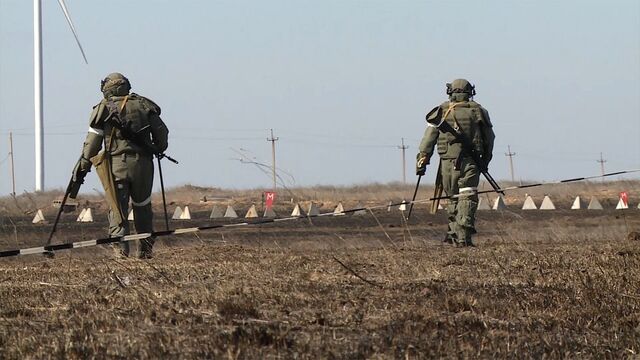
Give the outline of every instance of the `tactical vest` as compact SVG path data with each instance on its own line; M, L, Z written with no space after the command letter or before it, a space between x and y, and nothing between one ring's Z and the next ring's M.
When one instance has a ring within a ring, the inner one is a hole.
M481 106L473 101L451 102L447 101L440 105L446 117L443 119L455 129L459 129L460 132L470 140L477 151L483 155L483 141L480 127L483 120L483 115ZM462 145L455 138L452 134L440 132L437 143L437 151L441 158L446 159L453 159L458 158L462 151ZM452 105L453 109L449 110Z
M105 106L107 101L112 100L120 111L120 118L126 127L128 134L135 134L136 140L135 142L125 136L122 131L113 125L111 121L104 122L104 132L107 145L110 141L110 137L113 131L114 137L110 151L111 155L117 155L125 153L133 153L151 156L152 152L147 146L151 144L149 113L151 110L157 114L161 113L159 107L149 100L141 96L132 93L128 96L124 107L121 106L126 96L114 96L109 99L103 100L101 104ZM109 112L107 109L104 116L105 120Z

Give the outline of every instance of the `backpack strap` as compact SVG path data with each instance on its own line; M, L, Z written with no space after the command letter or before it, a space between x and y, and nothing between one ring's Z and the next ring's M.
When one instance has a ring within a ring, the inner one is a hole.
M446 120L446 118L451 112L454 124L454 128L458 133L460 130L460 126L457 121L455 114L454 108L461 103L450 103L442 118Z
M106 105L110 112L108 116L109 120L116 116L119 118L115 121L119 122L120 120L121 112L124 108L128 100L129 95L125 96L119 110L114 102L110 97L106 104ZM106 136L104 139L105 151L110 151L113 141L115 134L116 126L112 126L112 130L109 139L109 143L107 144Z

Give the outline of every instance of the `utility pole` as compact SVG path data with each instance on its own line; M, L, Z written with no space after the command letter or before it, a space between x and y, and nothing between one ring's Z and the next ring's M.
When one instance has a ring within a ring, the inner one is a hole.
M514 173L513 160L512 160L514 155L515 157L516 153L515 152L511 152L510 147L510 145L508 145L508 152L504 155L509 157L510 170L511 180L513 182L515 182Z
M16 193L15 190L15 180L14 165L13 146L12 136L12 132L9 133L9 138L10 152L9 152L11 164L11 168L12 186L12 194L14 197Z
M272 143L272 165L273 185L273 190L275 193L276 189L276 159L275 146L275 142L279 140L279 138L274 138L273 131L273 129L270 129L270 131L271 137L266 139Z
M409 148L409 146L406 146L404 143L404 138L401 138L402 142L401 146L397 146L399 147L397 148L402 150L402 175L403 183L406 184L406 167L405 154L405 150Z
M601 151L600 155L600 159L595 161L600 162L601 168L601 175L604 175L605 173L604 163L607 162L607 161L603 159L603 155ZM604 176L602 179L602 182L604 182Z

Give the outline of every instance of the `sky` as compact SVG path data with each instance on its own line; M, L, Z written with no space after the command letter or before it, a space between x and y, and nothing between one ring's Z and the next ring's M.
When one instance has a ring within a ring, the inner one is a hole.
M510 179L507 146L512 147L516 179L545 181L600 174L600 152L606 160L605 169L611 171L640 168L640 4L637 0L435 1L399 0L179 1L159 0L65 1L90 64L85 64L56 0L43 0L45 189L65 188L82 147L92 107L100 101L99 81L116 70L131 80L133 91L150 98L162 107L162 118L170 129L168 153L181 164L162 163L166 187L189 184L227 188L271 188L271 174L263 168L239 160L242 156L269 166L271 162L270 128L276 137L277 168L286 186L341 185L402 181L402 137L406 144L407 183L415 183L415 154L425 128L424 113L446 100L445 83L464 77L476 85L476 100L489 110L497 138L490 170L495 179ZM8 134L13 133L17 193L35 189L33 85L33 1L0 0L0 196L11 192ZM87 178L83 191L101 187L93 171ZM425 183L433 183L436 166L429 167Z

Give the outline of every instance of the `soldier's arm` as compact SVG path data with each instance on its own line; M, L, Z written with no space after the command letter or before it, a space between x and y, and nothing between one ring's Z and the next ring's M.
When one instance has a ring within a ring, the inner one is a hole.
M77 163L73 171L73 175L74 181L81 179L91 170L91 163L90 159L98 153L101 149L104 135L104 123L100 120L104 113L104 107L102 103L94 107L92 113L88 132L84 142L80 158Z
M418 158L422 157L426 157L427 161L426 164L428 164L432 155L433 155L434 149L438 139L439 134L439 130L434 126L428 124L423 137L420 143L419 147L419 151Z
M153 101L147 98L143 97L143 107L146 109L150 127L151 139L155 154L163 153L168 148L168 135L169 131L167 127L160 117L161 113L161 108Z
M154 113L150 118L151 132L152 138L152 142L158 154L159 153L162 153L167 149L168 145L168 135L169 131L165 124L162 120L159 115Z
M483 108L481 109L482 117L480 124L480 128L483 139L483 157L488 165L492 158L494 145L495 135L491 121L487 110Z
M422 140L419 146L419 152L416 157L416 175L421 176L426 173L426 165L429 164L439 133L439 131L435 126L428 125Z

